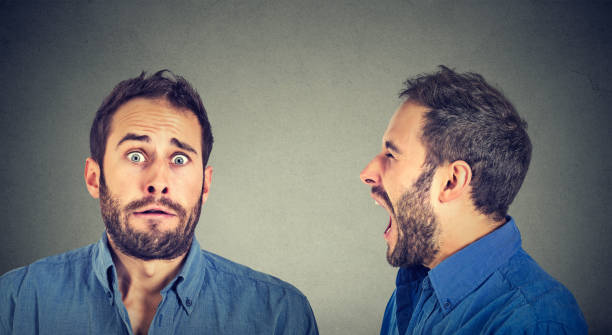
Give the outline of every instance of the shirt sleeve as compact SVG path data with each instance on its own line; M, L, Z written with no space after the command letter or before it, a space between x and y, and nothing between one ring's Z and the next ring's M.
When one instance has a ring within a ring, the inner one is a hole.
M24 278L26 268L21 268L19 269L13 270L5 274L0 277L0 334L10 334L13 330L13 323L18 292Z
M306 297L300 294L290 294L285 301L285 305L277 320L276 328L274 333L278 335L319 335L318 329L314 315L310 305Z

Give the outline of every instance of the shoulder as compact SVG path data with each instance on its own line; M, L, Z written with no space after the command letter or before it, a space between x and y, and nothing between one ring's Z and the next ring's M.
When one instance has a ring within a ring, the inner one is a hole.
M247 289L251 287L264 287L268 290L281 292L299 297L306 298L297 288L290 284L269 274L254 270L244 265L232 261L211 252L205 250L201 250L203 256L207 265L207 270L211 272L216 278L209 278L214 281L222 281L224 285L233 285L237 288L243 287Z
M85 277L91 266L91 255L93 244L85 247L57 255L41 259L29 265L9 271L0 277L0 333L8 332L12 327L13 320L15 315L30 314L35 313L31 306L37 305L40 309L45 302L58 297L63 297L68 293L61 288L73 288L86 283Z
M510 258L507 264L500 268L499 272L508 286L515 302L513 311L509 318L518 324L522 324L529 329L562 329L571 330L570 333L586 333L586 323L579 307L573 295L565 286L550 275L543 269L521 248L514 256Z
M202 249L203 263L202 273L204 277L200 289L199 297L204 304L199 305L208 307L204 312L208 315L214 310L231 310L247 319L252 318L248 323L266 328L272 326L271 332L280 333L295 333L298 329L300 333L309 334L318 334L315 318L311 307L305 295L292 285L273 276L252 269ZM237 333L242 333L242 331L229 331Z
M525 299L525 303L535 306L544 303L548 303L552 300L560 299L569 304L575 304L575 300L569 290L562 284L550 275L543 269L522 249L510 258L507 264L499 270L512 289L520 291L521 295Z
M14 294L19 293L22 288L29 285L43 284L48 287L55 283L59 284L67 279L72 275L76 275L84 270L84 268L90 268L91 255L94 244L87 246L64 253L47 257L36 261L31 264L9 271L0 277L0 291L3 297L8 294Z

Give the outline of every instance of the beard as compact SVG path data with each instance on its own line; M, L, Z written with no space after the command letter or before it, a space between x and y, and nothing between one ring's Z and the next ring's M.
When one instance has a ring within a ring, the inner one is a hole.
M202 203L202 192L196 205L188 211L179 204L167 198L156 199L152 195L129 203L121 209L118 198L114 197L106 185L103 172L101 172L100 181L100 203L102 217L109 235L117 248L124 254L144 260L161 259L167 260L176 258L187 252L191 245L195 229L200 215ZM165 206L173 210L177 215L179 222L175 229L168 231L160 231L156 222L150 221L150 231L143 232L137 231L129 225L129 216L134 210L152 204L157 204Z
M398 228L398 235L395 247L392 251L388 245L387 260L393 267L404 267L427 264L431 262L439 251L439 244L437 240L439 225L437 221L430 202L430 190L435 168L430 166L427 170L421 173L413 185L407 191L403 193L396 205L392 206L390 199L384 190L380 189L372 190L385 200L391 210Z

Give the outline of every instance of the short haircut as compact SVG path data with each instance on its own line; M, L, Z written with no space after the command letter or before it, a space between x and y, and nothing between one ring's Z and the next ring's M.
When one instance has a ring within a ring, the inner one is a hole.
M421 140L427 151L426 163L436 167L442 164L462 160L468 163L472 169L471 196L477 210L499 221L505 218L509 207L519 190L525 177L530 163L532 146L526 130L528 125L518 114L513 106L500 91L488 84L481 75L474 73L465 73L461 74L441 65L438 72L431 74L423 74L405 82L405 88L400 92L399 97L429 108L424 117Z
M187 109L196 116L201 127L203 168L207 164L213 144L213 136L207 114L200 97L196 90L182 77L174 74L168 70L161 70L148 77L144 71L137 77L125 80L116 85L110 94L104 99L95 116L90 133L90 149L92 158L102 167L108 137L112 121L112 117L119 107L130 100L138 97L154 99L162 98L166 100L174 107Z

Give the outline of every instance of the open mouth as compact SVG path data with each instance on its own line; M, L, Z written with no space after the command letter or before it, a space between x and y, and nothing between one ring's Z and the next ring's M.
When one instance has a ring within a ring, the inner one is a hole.
M387 237L391 229L392 223L392 219L390 215L389 220L389 222L387 227L384 232L384 236Z
M372 193L372 197L374 198L376 205L383 207L388 213L389 211L389 220L383 234L386 240L387 236L388 237L392 227L392 218L391 209L387 207L388 204L386 203L374 196L374 193Z

